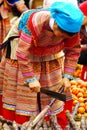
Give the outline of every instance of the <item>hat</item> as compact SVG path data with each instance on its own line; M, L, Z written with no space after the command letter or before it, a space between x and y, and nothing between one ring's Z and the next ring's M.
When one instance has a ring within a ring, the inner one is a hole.
M87 15L87 1L85 1L79 5L79 7L86 17Z
M70 2L66 2L62 1L60 2L56 2L51 5L50 10L51 16L55 21L58 26L65 31L72 33L76 33L79 32L84 19L84 16L81 10L76 6Z
M18 0L6 0L8 4L13 5L15 4L13 3L20 1Z

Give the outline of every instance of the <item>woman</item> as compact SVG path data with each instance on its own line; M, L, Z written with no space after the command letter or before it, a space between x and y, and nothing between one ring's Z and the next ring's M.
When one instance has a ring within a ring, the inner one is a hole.
M19 16L24 10L28 9L25 5L23 1L15 0L1 0L0 5L0 45L2 43L10 28L10 19L14 17L15 16ZM15 7L15 12L14 10Z
M9 30L11 26L11 19L13 23L13 18L15 17L16 18L20 16L22 12L27 11L25 10L29 10L28 9L25 4L24 0L1 0L0 3L0 45L1 45ZM1 59L2 53L0 50L0 61Z
M3 112L5 113L6 110L9 110L7 115L4 114L5 119L15 120L17 123L21 124L26 121L28 121L30 116L38 114L39 110L39 108L37 98L37 93L40 89L40 87L44 87L45 88L50 89L53 91L58 91L61 87L63 83L65 87L64 92L65 93L66 93L67 98L67 102L65 103L61 101L56 101L48 113L48 115L53 114L57 115L58 121L62 127L64 129L66 125L67 121L65 114L65 110L67 109L72 110L72 97L69 89L67 90L70 86L69 80L65 78L62 82L63 68L64 70L64 76L66 76L66 74L71 78L74 71L74 68L79 55L80 48L79 44L79 40L78 33L79 31L84 18L83 19L83 15L79 9L73 5L69 3L67 4L64 2L57 2L59 3L54 3L51 7L49 12L49 9L33 10L23 13L23 14L20 19L19 24L16 25L16 28L18 25L19 35L20 36L19 40L17 52L17 57L18 61L15 60L13 64L8 64L12 61L8 59L7 60L6 66L4 74L3 91ZM40 95L41 103L41 109L42 109L50 102L52 98L48 97L48 96L41 93ZM73 28L69 23L67 27L67 22L65 21L72 21ZM65 63L64 60L64 55L63 50L67 50L66 51ZM11 116L13 113L13 119L8 117L9 112ZM72 15L71 8L74 10L75 14L73 14ZM77 12L78 16L74 20L74 15L75 17ZM65 23L65 26L64 26L60 23ZM74 58L75 57L73 61L72 60L72 54ZM62 7L65 10L61 11ZM67 19L67 13L69 13L68 17ZM68 12L66 12L66 9L68 9ZM54 12L58 11L57 14ZM51 18L50 20L50 16L54 18ZM28 85L28 81L29 83L29 88ZM32 20L34 20L33 22L32 24ZM33 27L35 27L35 31L34 29ZM59 5L57 6L54 5ZM8 66L11 65L10 67ZM15 70L13 71L10 70Z
M75 6L69 2L70 3L62 2L54 2L50 8L50 11L45 9L42 11L38 11L31 14L30 16L26 14L21 18L18 28L19 30L20 37L18 45L17 53L17 57L19 65L20 72L18 77L18 83L19 84L21 84L21 87L18 85L18 90L19 90L17 97L18 101L17 99L19 105L16 107L19 113L22 112L26 111L25 116L29 115L32 116L32 114L37 114L38 112L37 99L37 93L40 89L40 87L43 87L54 91L58 91L61 86L61 82L63 82L65 86L65 88L64 92L65 92L67 97L67 101L65 105L62 101L56 101L48 113L51 114L56 114L60 119L58 120L64 130L66 123L66 118L64 114L66 109L72 110L72 97L69 89L70 85L68 79L62 81L63 66L64 68L64 76L68 75L67 76L71 78L79 55L80 49L78 33L82 24L83 20L83 15L79 9ZM42 109L50 102L51 98L42 93L40 94L41 102L41 109ZM22 87L22 86L24 82L26 83L27 87ZM24 20L28 16L28 20L26 24ZM25 102L26 108L22 106L21 101L22 101L23 105ZM64 59L64 55L63 50L67 50L65 52L65 62ZM74 58L73 59L72 61L72 54ZM74 10L75 14L71 12L73 12ZM75 15L78 14L78 16Z
M21 1L17 0L2 0L0 6L0 45L1 47L2 43L5 39L5 38L9 31L12 25L13 27L14 23L21 14L23 12L26 10L28 10L28 9L25 4L23 0L22 1L20 0ZM6 52L6 49L4 49L1 54L0 57L1 60L0 65L1 74L0 79L0 84L1 82L0 89L0 105L1 107L2 105L2 81L4 77L3 77L5 66L5 61L4 57ZM2 108L0 107L0 113L2 116L2 110L1 110ZM6 111L5 114L7 114ZM1 57L2 55L2 59Z

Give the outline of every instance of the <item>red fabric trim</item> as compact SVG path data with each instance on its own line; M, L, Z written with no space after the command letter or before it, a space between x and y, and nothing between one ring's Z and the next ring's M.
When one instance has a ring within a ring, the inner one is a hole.
M64 107L65 111L68 110L71 112L72 112L73 100L68 101L66 102Z
M3 111L1 112L3 112L2 116L6 119L11 121L15 120L15 112L14 111L8 110L4 108L3 107Z
M85 65L84 64L82 68L81 77L80 78L85 81L87 81L87 75L86 76L84 80L84 75L86 71L86 75L87 73L87 66Z
M2 115L2 95L0 95L0 115Z
M37 46L37 44L36 44L38 40L38 38L35 31L33 26L32 19L33 15L37 12L35 12L31 14L29 18L27 24L28 29L29 28L32 33L35 46Z
M14 120L19 124L23 124L25 122L29 121L29 117L28 116L16 115L15 116L15 112L10 110L4 109L3 107L3 116L5 119L13 121ZM66 116L65 113L65 112L67 109L71 111L69 112L72 112L72 106L73 100L69 100L71 101L67 101L65 104L64 111L60 112L62 113L57 114L57 118L58 122L62 128L62 130L64 130L66 126L68 121ZM49 119L49 117L44 118L46 119L47 122Z
M45 118L46 121L49 121L50 119L47 115Z
M28 116L16 115L15 116L15 111L5 109L4 107L3 110L3 115L2 113L3 118L8 119L6 120L14 121L15 120L18 124L22 124L27 121L29 121L29 117Z
M25 122L29 121L29 117L28 116L16 115L15 117L15 121L19 124L23 124Z
M67 124L68 121L65 114L65 111L63 111L57 115L58 124L62 127L62 130L65 130L65 128Z
M71 101L68 101L65 103L64 110L60 113L57 115L57 118L58 122L62 128L62 130L65 130L65 128L68 122L68 120L66 116L65 111L68 110L71 112L72 112L72 110L73 100L69 100Z

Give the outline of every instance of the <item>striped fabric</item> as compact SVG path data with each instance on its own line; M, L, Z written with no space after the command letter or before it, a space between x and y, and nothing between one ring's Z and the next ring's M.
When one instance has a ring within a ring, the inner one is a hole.
M37 94L31 92L27 86L24 86L24 79L20 69L19 69L17 61L15 61L7 59L6 61L4 75L3 93L3 103L4 101L3 107L7 109L16 111L16 113L20 115L20 114L29 116L29 115L33 114L37 114L38 110L37 99ZM45 87L54 91L57 91L61 86L61 78L62 80L61 73L61 64L58 63L63 59L58 60L50 61L49 61L41 63L38 62L36 66L36 63L32 63L33 65L34 72L37 78L40 82L42 87ZM41 93L41 103L42 109L49 103L51 99L50 97L46 95ZM60 109L62 106L63 102L59 103L59 101L56 101L56 102L51 109L50 113L54 113L53 114L59 111L58 108ZM60 65L58 67L57 64L59 64ZM52 111L55 110L55 112ZM14 71L9 71L12 70Z
M68 51L68 54L66 55L66 59L69 59L70 63L72 62L72 66L74 61L74 64L76 59L77 61L78 52L71 47L73 46L70 41L70 52L68 47L68 50L67 47L68 42L62 42L62 39L59 40L56 36L53 35L53 32L50 31L49 24L49 11L48 13L44 15L44 11L41 12L39 11L30 18L31 22L30 24L32 25L30 29L29 20L30 19L27 19L25 24L23 24L24 22L24 18L30 16L26 14L28 13L28 12L24 14L20 21L19 26L22 22L22 27L21 25L19 30L21 30L19 42L11 42L11 44L13 43L14 44L18 43L17 54L18 62L17 59L11 60L13 59L3 59L2 63L0 67L0 75L1 79L0 82L3 83L1 87L1 91L3 85L3 109L7 110L14 111L15 115L28 116L32 116L32 114L36 114L38 113L38 109L37 94L31 91L28 86L24 85L24 81L32 77L36 77L39 81L41 85L41 87L46 88L53 91L58 91L59 89L62 85L62 75L64 67L64 56L63 49L65 49L65 47ZM57 100L53 105L49 111L48 114L57 114L64 110L64 102ZM43 110L45 106L49 104L52 98L42 93L40 93L41 101L41 107ZM67 99L67 101L71 100L72 98L70 90L66 93ZM40 32L42 32L45 30L46 34L47 34L48 38ZM40 52L45 49L46 49L45 54L44 51L42 56ZM72 54L74 54L75 58L75 60L73 60ZM69 70L71 66L67 65L67 61L66 63L66 67L68 66ZM7 118L10 119L11 115L10 113ZM39 16L39 25L37 24L38 20L37 20ZM77 40L74 45L77 47ZM14 116L12 119L17 121ZM47 21L46 22L47 15L48 17ZM44 41L45 37L47 41ZM39 53L37 50L39 47ZM6 116L6 114L1 114ZM4 69L3 66L2 66L4 63ZM75 37L73 37L72 42L74 38ZM13 46L11 45L11 47L15 47ZM36 53L32 53L35 52L36 50ZM41 22L41 27L40 25ZM53 50L51 49L54 48ZM69 56L70 53L70 58Z
M41 60L36 62L32 61L31 63L30 55L37 56L43 58L43 57L52 55L56 54L60 52L60 50L64 49L65 46L67 50L68 49L70 49L67 46L68 42L66 41L65 40L65 45L61 38L60 40L50 31L49 24L49 12L47 11L40 11L35 13L35 12L31 14L28 20L28 24L26 26L28 29L32 34L32 35L28 33L27 35L24 31L24 27L22 32L21 33L20 38L18 46L17 55L20 66L20 68L24 77L24 80L35 76L40 82L41 86L42 87L54 90L55 91L59 89L60 83L62 79L62 66L64 57L62 55L59 59L58 57L52 60L50 59L47 61L45 61ZM75 60L77 60L79 52L73 49L72 50L72 46L77 46L78 42L78 40L73 40L75 39L74 37L69 41L75 41L75 43L71 44L70 45L71 50L67 52L70 54L70 58L71 57L73 53L76 57ZM50 100L49 99L51 98L46 98L47 96L43 94L41 94L41 103L42 108L48 104ZM63 104L60 103L61 105L58 104L59 101L56 101L58 102L54 104L52 108L52 113L54 109L55 111L59 109ZM70 91L65 94L69 96L67 96L67 100L70 100L72 97ZM33 108L33 107L37 105L35 103L32 107L31 105L29 109ZM32 38L28 42L25 40ZM73 63L74 61L70 59L69 60ZM62 47L59 51L59 49L62 44ZM55 50L54 48L52 52L52 47L53 49L55 45ZM41 50L43 50L43 53L41 53ZM50 52L50 48L51 46L51 50ZM68 66L71 70L70 66ZM33 37L30 36L34 35L33 36ZM39 47L39 52L38 50ZM29 96L31 95L30 93ZM45 50L45 54L44 52ZM67 64L65 65L67 66ZM23 18L24 20L24 17ZM35 102L35 99L34 100Z
M0 20L0 45L2 43L8 32L10 27L10 23L9 18L4 19Z
M75 70L76 64L78 60L78 58L80 55L81 48L80 47L80 37L79 33L75 36L73 37L75 38L71 38L71 41L69 40L70 41L66 40L65 43L65 55L64 70L65 75L66 74L73 75L73 74Z

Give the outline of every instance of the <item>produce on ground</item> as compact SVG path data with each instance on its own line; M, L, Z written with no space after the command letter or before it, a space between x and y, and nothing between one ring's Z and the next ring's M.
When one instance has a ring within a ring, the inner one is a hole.
M73 80L69 81L71 82L71 90L73 98L73 108L75 106L78 101L80 104L78 108L77 114L80 118L83 113L84 115L87 119L87 82L82 81L84 80L78 79L80 80Z

